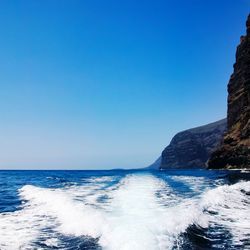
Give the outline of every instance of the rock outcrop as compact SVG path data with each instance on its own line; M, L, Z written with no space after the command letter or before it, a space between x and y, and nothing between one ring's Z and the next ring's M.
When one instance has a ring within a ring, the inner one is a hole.
M157 160L147 167L146 168L146 169L150 169L155 170L153 169L158 170L159 169L161 165L162 158L161 155L158 159L157 157Z
M236 62L234 65L234 71L228 84L228 100L227 123L227 132L224 137L222 145L212 154L207 167L216 169L221 168L250 168L250 14L246 23L247 29L246 35L241 37L239 46L237 47L236 56Z
M226 119L224 119L213 123L181 132L175 135L168 146L163 150L161 157L160 169L181 168L206 168L206 163L212 152L217 148L221 141L224 133L226 129Z

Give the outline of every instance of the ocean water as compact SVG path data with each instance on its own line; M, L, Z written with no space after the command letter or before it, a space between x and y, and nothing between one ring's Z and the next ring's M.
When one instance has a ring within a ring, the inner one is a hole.
M147 171L130 171L115 170L111 171L0 171L0 250L61 249L81 249L134 250L174 249L250 249L250 188L249 173L238 172L195 170Z

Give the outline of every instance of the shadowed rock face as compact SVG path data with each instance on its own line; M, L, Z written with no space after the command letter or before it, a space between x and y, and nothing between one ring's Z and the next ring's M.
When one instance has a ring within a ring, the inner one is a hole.
M234 65L234 71L230 78L228 85L228 103L227 122L228 128L223 140L221 147L213 153L208 163L208 168L250 168L250 14L246 23L247 28L247 32L246 36L242 36L240 44L237 48L236 55L236 62Z
M161 159L162 161L161 155L156 161L147 167L145 168L148 169L159 169L161 164Z
M212 152L217 148L221 141L224 133L226 129L226 119L223 120L203 126L187 130L179 133L174 136L169 146L166 147L162 153L161 160L160 169L178 168L206 168L206 163Z

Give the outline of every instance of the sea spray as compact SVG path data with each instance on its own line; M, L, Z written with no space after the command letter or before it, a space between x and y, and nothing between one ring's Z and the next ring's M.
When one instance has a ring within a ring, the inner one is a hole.
M211 181L205 177L198 178L193 176L173 175L164 180L163 175L144 172L125 175L121 177L113 176L102 176L80 179L70 185L62 185L56 188L40 187L33 185L25 185L19 189L19 196L22 202L20 209L12 212L0 213L0 249L6 250L25 249L51 249L55 248L68 249L66 243L75 244L92 244L90 249L95 249L99 247L109 250L171 249L176 248L182 249L185 244L183 236L192 225L205 230L203 237L210 241L210 248L213 249L214 240L220 237L220 241L216 241L216 248L219 244L223 245L222 232L230 232L229 236L233 246L240 246L246 243L250 233L249 223L249 200L250 182L242 181L232 185L222 185L222 180ZM182 192L177 191L181 187ZM186 192L182 191L186 186ZM181 182L184 186L177 184ZM215 235L220 230L220 234Z

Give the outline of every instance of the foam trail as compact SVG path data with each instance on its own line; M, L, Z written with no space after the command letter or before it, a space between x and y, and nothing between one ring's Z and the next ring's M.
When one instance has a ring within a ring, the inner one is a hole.
M151 176L136 176L132 175L123 180L119 188L112 195L111 213L109 217L109 227L106 228L100 240L100 244L105 248L110 249L155 249L160 244L157 235L159 238L158 230L160 234L160 228L155 228L158 222L161 207L157 202L155 195L156 191L163 186L163 183Z
M249 197L250 189L250 181L242 181L233 185L224 185L208 191L204 194L201 200L201 203L204 209L208 211L213 213L209 215L210 225L221 225L231 231L232 239L235 245L240 244L244 241L249 239L250 235L250 225L249 221L250 217L250 201Z
M211 237L220 239L222 234L224 234L226 228L231 233L232 239L234 245L242 245L244 241L248 240L250 236L250 226L249 222L250 206L249 207L250 201L249 197L250 189L250 181L242 181L232 185L222 185L218 186L221 182L221 180L214 181L213 185L217 185L217 187L211 189L211 183L210 188L206 180L202 176L201 178L184 176L175 176L171 178L189 185L189 187L197 193L201 193L202 190L206 190L192 202L196 202L196 208L199 204L201 210L207 218L210 228L217 227L215 231L213 231Z
M133 174L125 177L114 187L105 189L102 183L104 179L91 180L88 186L77 186L55 189L43 188L27 185L20 189L20 197L26 201L23 205L23 209L18 211L0 214L0 249L7 250L23 249L27 250L34 249L34 241L42 236L46 245L60 246L60 239L57 239L56 234L79 236L88 236L99 239L99 243L104 250L155 250L172 249L178 241L180 234L186 231L189 226L195 224L202 227L212 226L216 224L222 225L230 230L236 244L250 236L249 220L249 198L246 194L250 192L250 182L241 182L230 186L226 185L217 187L205 192L201 195L189 198L184 198L173 194L173 190L164 182L150 174ZM109 201L105 206L99 206L98 197L105 194ZM167 194L162 196L156 195L163 190ZM44 229L51 229L50 233Z
M201 193L205 187L208 187L207 183L207 179L203 177L184 176L183 176L172 176L171 179L173 179L175 181L181 182L187 185L190 189L196 193Z
M33 242L42 236L45 240L45 245L54 243L58 241L50 235L46 234L43 229L51 228L63 233L77 236L82 235L89 235L93 237L98 237L100 233L99 229L101 228L100 224L102 224L105 217L101 215L101 212L97 212L92 206L86 206L85 203L90 203L95 201L98 190L101 190L105 184L104 181L110 181L111 177L108 179L105 177L96 179L95 181L93 177L90 181L90 185L80 186L74 186L58 189L39 188L28 184L19 190L21 199L27 201L27 202L23 204L23 209L18 211L0 214L0 249L8 250L23 249L21 250L34 249Z
M21 189L21 195L26 199L30 201L33 207L41 208L37 211L40 216L45 214L54 217L58 221L60 226L59 229L62 233L69 234L73 234L77 236L84 235L89 235L93 237L98 237L100 234L100 229L102 224L104 224L104 216L102 216L101 212L94 209L81 203L75 201L70 198L62 192L54 190L49 190L41 188L30 186L26 186Z
M72 196L72 190L68 189L52 189L40 188L32 186L25 186L20 190L20 194L23 199L28 201L23 210L19 211L16 216L17 221L10 221L14 218L12 213L8 214L11 218L4 216L5 219L9 220L9 228L4 232L9 232L13 235L17 231L27 222L31 225L27 229L27 234L22 229L19 238L23 238L22 246L25 246L24 249L28 249L34 239L39 237L42 229L50 227L63 234L76 236L87 235L95 238L99 237L99 243L104 249L115 250L119 249L123 250L128 249L146 250L161 249L170 249L178 237L179 233L184 232L189 225L196 222L194 221L199 218L199 211L189 202L184 202L178 206L166 208L163 204L167 202L167 197L163 200L157 198L155 194L160 190L168 188L163 182L151 175L132 175L123 179L119 184L115 190L107 190L107 194L111 200L107 210L101 209L97 209L78 200L75 200ZM1 235L0 242L5 242L12 235ZM19 249L13 246L5 249ZM29 231L31 237L25 238ZM186 213L187 209L191 211ZM18 246L18 240L15 245ZM170 197L172 201L173 196Z
M124 179L119 188L112 195L113 200L111 204L112 212L109 216L109 227L106 228L100 239L100 243L104 248L113 250L118 249L125 250L136 249L141 250L152 249L171 249L180 233L185 231L190 224L197 223L199 218L200 218L200 223L206 223L200 217L202 214L189 202L182 202L179 206L171 207L166 207L163 205L167 202L166 198L162 203L163 200L157 198L155 194L160 190L170 188L162 181L151 175L131 175ZM173 195L169 199L173 200Z

